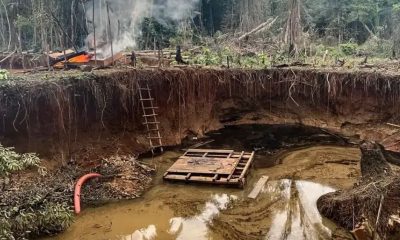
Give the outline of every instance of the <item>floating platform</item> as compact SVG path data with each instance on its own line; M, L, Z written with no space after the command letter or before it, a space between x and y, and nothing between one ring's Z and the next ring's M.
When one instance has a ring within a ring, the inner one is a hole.
M188 149L166 172L164 175L164 180L175 181L192 182L225 185L234 185L242 188L245 184L245 178L249 170L254 158L254 152L236 152L232 150L196 149Z

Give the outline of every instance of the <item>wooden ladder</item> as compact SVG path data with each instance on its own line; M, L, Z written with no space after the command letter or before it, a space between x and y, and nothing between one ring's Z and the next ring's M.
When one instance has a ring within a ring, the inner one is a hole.
M142 123L146 126L147 132L147 137L149 141L153 156L158 148L162 154L163 148L162 139L159 126L160 122L156 119L158 115L155 110L159 108L154 105L154 99L151 94L151 90L149 86L148 81L140 81L139 79L138 83L139 95L143 113L144 123Z

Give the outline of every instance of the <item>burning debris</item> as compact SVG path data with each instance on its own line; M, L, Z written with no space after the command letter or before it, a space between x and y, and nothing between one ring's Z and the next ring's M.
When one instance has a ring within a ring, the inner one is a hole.
M94 53L83 51L75 52L67 51L71 53L65 54L53 54L49 64L56 69L62 69L66 68L71 69L78 68L86 65L94 67L106 67L114 65L117 61L121 60L125 55L121 52L120 52L110 57L105 58L100 54L95 55Z
M50 64L48 65L52 66L57 69L61 69L66 67L70 64L72 65L83 64L87 63L90 61L91 57L90 55L83 51L79 52L75 52L71 50L68 50L68 54L67 51L64 53L59 53L51 54L49 55L50 59Z
M137 48L137 40L142 34L142 23L149 18L163 26L169 25L173 22L177 23L194 15L194 11L199 0L168 0L162 1L118 0L112 1L100 0L98 1L90 1L82 2L82 9L85 17L84 36L77 37L76 33L67 31L61 22L53 12L48 13L52 16L58 29L60 38L57 42L57 44L45 42L42 45L42 52L38 52L32 56L32 54L24 53L17 46L14 52L8 52L4 53L0 61L0 67L7 69L22 69L30 71L58 69L73 69L82 68L82 66L90 66L94 68L100 68L112 66L119 62L136 66L137 61L130 59L131 55L129 50ZM150 42L154 41L154 56L138 56L139 63L149 66L169 66L174 59L171 54L169 58L165 58L160 43L164 40L154 38ZM179 64L185 64L179 50L176 59ZM75 50L65 49L72 46ZM81 44L76 43L79 37ZM58 47L58 51L53 50Z

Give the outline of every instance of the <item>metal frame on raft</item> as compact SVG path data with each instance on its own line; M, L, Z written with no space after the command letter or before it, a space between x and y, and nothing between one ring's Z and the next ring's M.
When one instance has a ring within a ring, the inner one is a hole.
M254 152L236 152L232 150L196 149L188 149L166 172L164 175L164 180L173 181L204 183L223 185L231 185L239 187L244 187L246 178L247 175L254 158Z

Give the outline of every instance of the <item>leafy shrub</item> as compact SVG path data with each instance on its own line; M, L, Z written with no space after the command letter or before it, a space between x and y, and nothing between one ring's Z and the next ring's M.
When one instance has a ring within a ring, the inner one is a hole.
M35 167L39 167L40 160L36 154L32 153L19 154L14 151L14 148L7 148L3 147L0 143L0 177L4 176L8 176L10 173L23 170L27 168L35 166Z
M339 46L342 53L347 56L354 55L357 51L358 45L353 43L347 43L345 44L340 44Z
M195 56L193 60L194 63L208 66L216 66L220 64L222 60L220 56L221 55L214 51L212 51L208 48L205 47L202 49L202 53Z
M3 69L0 69L0 81L5 80L9 79L8 78L8 71Z
M67 229L73 221L73 216L71 211L67 204L43 202L39 203L32 199L32 204L21 209L16 207L0 213L0 239L11 239L36 236L44 233L53 234L61 232Z

